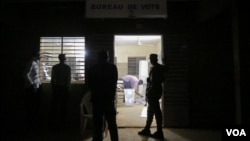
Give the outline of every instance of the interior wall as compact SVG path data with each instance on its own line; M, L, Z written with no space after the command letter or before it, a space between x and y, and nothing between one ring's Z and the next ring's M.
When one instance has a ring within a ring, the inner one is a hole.
M151 53L154 53L159 54L159 53L161 50L156 46L137 46L135 45L131 46L127 45L129 46L116 46L115 49L115 53L117 58L117 62L123 62L127 63L128 60L126 59L129 57L146 57L148 61L149 58L149 54Z
M115 46L115 56L117 60L117 67L119 71L119 75L118 73L119 78L121 78L126 75L128 74L128 57L145 57L148 62L149 62L149 54L152 53L160 54L161 50L159 46L158 45L152 46L143 46L129 45L125 45L123 46ZM150 62L149 65L150 67Z

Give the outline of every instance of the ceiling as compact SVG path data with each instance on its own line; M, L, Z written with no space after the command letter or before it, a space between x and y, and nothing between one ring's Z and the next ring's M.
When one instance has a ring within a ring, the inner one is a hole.
M155 45L159 43L160 41L161 43L161 35L116 35L115 38L115 44L116 46L133 45Z

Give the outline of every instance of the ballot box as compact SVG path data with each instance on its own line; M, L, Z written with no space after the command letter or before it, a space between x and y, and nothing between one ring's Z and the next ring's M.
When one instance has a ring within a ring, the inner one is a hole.
M124 89L125 101L125 106L133 106L134 104L135 90L136 89Z

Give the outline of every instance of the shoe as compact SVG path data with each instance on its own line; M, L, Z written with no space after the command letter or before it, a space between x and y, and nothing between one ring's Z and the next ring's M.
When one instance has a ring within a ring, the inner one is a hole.
M149 129L143 129L143 130L138 132L139 135L148 136L152 135L151 134Z
M162 131L156 131L153 135L152 133L150 137L161 140L165 139L164 138L164 136Z

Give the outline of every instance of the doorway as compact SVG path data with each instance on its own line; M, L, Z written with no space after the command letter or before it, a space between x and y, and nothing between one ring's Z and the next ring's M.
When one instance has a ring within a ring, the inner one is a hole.
M162 64L162 58L163 54L162 47L162 35L114 35L114 61L117 66L118 71L118 75L119 81L118 79L117 100L117 121L118 127L144 127L146 122L146 117L147 105L145 99L145 94L147 82L146 81L151 65L149 62L149 54L153 53L158 54L158 59L160 64ZM143 81L143 83L137 87L137 91L139 94L134 93L133 95L132 102L126 99L126 95L123 88L123 83L122 78L127 75L132 75ZM152 124L152 127L156 126L155 119Z

